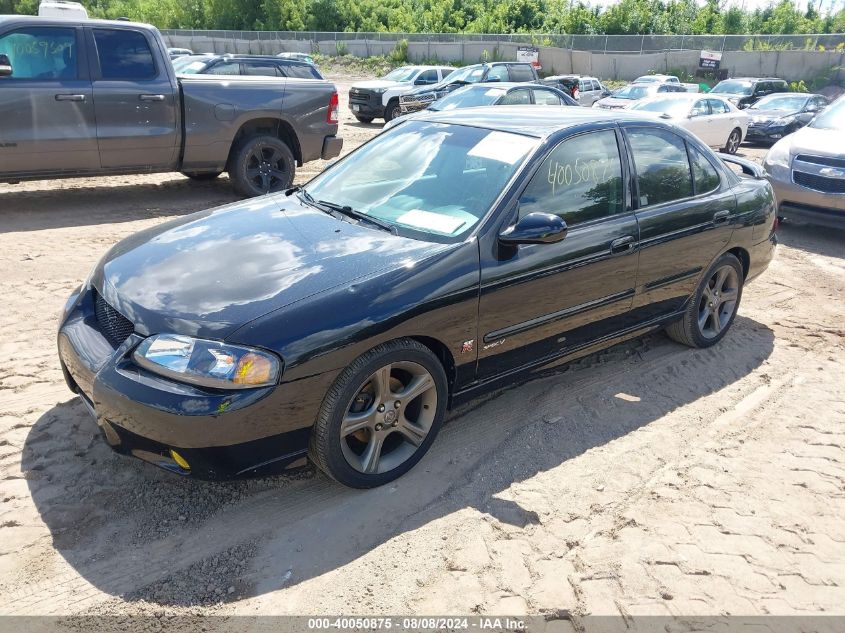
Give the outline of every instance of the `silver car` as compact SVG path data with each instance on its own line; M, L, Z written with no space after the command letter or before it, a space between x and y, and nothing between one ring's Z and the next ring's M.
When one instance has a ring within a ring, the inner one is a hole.
M820 114L807 126L777 142L770 150L763 161L778 202L780 216L830 227L845 228L845 132L845 97L842 97Z

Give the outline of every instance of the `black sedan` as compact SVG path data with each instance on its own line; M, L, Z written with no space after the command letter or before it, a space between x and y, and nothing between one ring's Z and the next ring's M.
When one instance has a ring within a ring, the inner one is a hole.
M773 143L806 125L829 104L829 100L821 95L801 93L778 93L764 97L749 107L746 112L750 118L746 139L749 142Z
M301 463L307 455L329 476L352 487L384 485L411 468L432 445L448 407L604 347L661 327L677 340L693 347L709 347L724 338L736 315L745 283L765 270L775 249L775 207L771 188L755 165L730 157L752 176L737 177L712 151L681 128L633 115L582 109L502 106L432 114L408 121L366 143L302 187L183 217L134 235L113 247L68 301L60 321L58 348L67 383L90 408L111 447L182 474L210 478L228 477Z

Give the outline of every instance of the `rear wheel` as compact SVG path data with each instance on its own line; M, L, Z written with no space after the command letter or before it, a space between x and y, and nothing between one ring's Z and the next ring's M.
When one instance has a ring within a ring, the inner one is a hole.
M735 154L739 148L742 138L742 134L740 128L735 128L729 136L723 149L724 152L730 154Z
M200 181L208 181L213 180L219 177L222 172L182 172L183 175L193 180Z
M240 143L232 157L229 173L235 189L242 195L251 197L289 188L295 176L295 159L289 147L277 137L266 135L249 137Z
M313 462L328 475L339 482L352 487L367 488L382 485L397 478L412 468L429 449L440 428L445 411L448 389L445 373L439 360L428 348L413 340L400 339L379 346L362 355L344 370L327 393L312 432L309 454Z
M682 319L669 325L666 330L668 335L673 339L688 346L699 348L709 347L722 339L734 321L741 299L744 279L742 265L733 254L726 253L717 260L705 274L689 304Z
M391 99L385 109L384 118L385 122L389 122L392 120L401 116L401 111L398 99Z

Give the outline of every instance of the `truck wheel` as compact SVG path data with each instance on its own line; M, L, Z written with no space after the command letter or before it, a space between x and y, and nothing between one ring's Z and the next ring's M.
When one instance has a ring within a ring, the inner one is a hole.
M213 180L219 177L222 172L182 172L183 175L193 180L200 181L208 181Z
M369 124L373 122L373 117L369 117L357 116L355 118L360 122L365 124Z
M385 109L384 117L384 121L387 123L401 115L401 111L398 99L391 99Z
M266 135L249 137L239 144L233 155L229 171L230 178L236 191L244 196L251 197L289 188L295 176L295 160L291 151L285 143L276 137Z

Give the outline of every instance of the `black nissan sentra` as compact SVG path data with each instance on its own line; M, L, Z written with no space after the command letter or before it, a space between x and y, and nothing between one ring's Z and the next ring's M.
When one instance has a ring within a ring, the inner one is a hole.
M357 488L381 485L408 471L430 447L450 406L598 349L661 327L682 344L704 348L722 340L734 320L745 283L765 270L774 253L776 219L772 191L755 165L730 157L749 176L739 176L695 137L672 125L627 114L586 110L505 106L426 115L401 124L357 149L303 187L183 217L132 236L113 247L66 304L57 340L67 383L85 401L113 448L182 474L208 478L229 477L301 464L306 456L335 480Z

